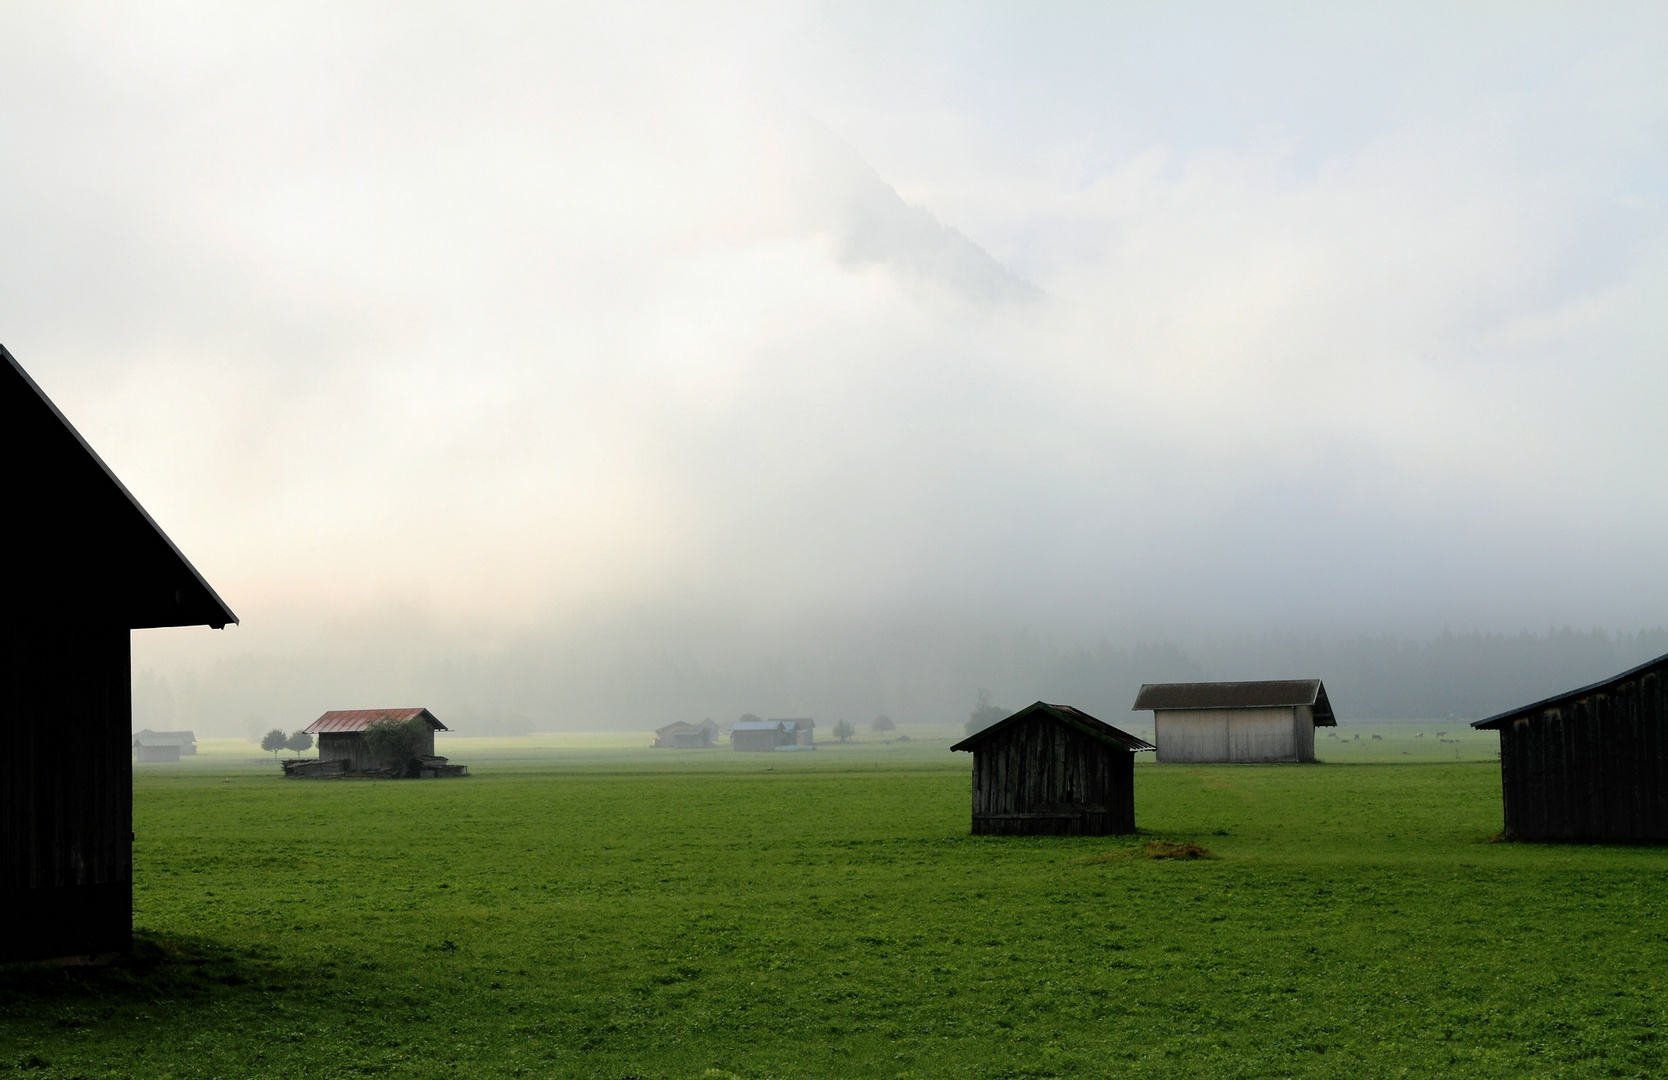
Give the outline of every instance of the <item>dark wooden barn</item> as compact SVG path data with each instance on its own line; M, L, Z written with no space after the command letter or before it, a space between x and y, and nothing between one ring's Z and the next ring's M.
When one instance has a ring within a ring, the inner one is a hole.
M340 763L337 772L367 772L389 768L391 763L376 759L364 739L364 731L373 724L384 721L404 722L420 716L428 727L426 744L418 748L418 758L435 758L434 731L450 730L425 708L395 708L385 709L330 711L325 713L304 730L317 739L319 764Z
M1499 731L1506 834L1524 840L1668 841L1668 689L1668 656L1663 656L1612 678L1473 723L1474 728Z
M130 946L132 915L132 743L130 630L147 627L207 625L219 628L238 620L9 353L0 346L0 450L7 467L7 537L16 567L0 605L0 726L0 900L0 962L122 952Z
M732 749L739 751L772 751L785 748L814 746L814 723L808 718L790 719L746 720L738 721L730 725L729 733Z
M678 721L655 730L654 748L709 748L712 744L712 732L707 726ZM711 726L716 729L716 723Z
M1155 750L1154 746L1072 707L1038 702L955 744L951 750L972 752L972 833L981 834L1111 835L1134 832L1133 760L1135 752Z

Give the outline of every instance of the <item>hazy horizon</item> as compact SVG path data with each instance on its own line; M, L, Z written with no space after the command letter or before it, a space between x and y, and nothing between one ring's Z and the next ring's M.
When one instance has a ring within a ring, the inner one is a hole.
M595 715L601 728L690 718L776 693L798 711L964 716L972 690L1071 684L1060 657L1103 656L1085 691L1110 699L1139 666L1222 675L1351 654L1350 641L1537 634L1573 658L1545 675L1574 678L1668 625L1664 574L1668 244L1668 12L1647 6L1401 7L731 5L478 8L321 4L273 9L59 5L0 11L0 225L7 239L0 337L242 619L241 627L136 632L134 675L195 688L215 731L313 708L449 702L484 714ZM1481 703L1534 682L1507 664L1449 696ZM1048 661L1017 661L1023 636L1052 643ZM1604 649L1558 637L1561 627L1610 634Z

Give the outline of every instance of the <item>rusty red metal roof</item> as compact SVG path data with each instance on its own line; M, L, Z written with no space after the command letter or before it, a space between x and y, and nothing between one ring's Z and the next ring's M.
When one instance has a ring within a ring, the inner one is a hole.
M329 732L359 732L376 722L387 720L402 722L422 715L434 730L450 730L425 708L397 708L335 711L327 711L305 729L305 733L314 734Z

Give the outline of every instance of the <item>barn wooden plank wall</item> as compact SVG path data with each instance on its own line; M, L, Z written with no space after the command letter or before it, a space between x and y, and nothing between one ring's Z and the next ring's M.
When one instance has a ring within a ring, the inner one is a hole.
M131 928L131 874L132 794L129 630L122 628L67 628L32 625L25 633L11 628L0 634L0 736L8 750L0 758L0 904L16 932L0 938L0 961L127 949Z
M1133 754L1110 746L1064 724L1041 717L1015 725L996 734L978 746L974 753L972 831L976 834L1103 835L1134 832Z
M1668 840L1668 700L1662 671L1648 671L1536 713L1518 717L1500 725L1505 823L1509 834L1525 839L1581 839Z

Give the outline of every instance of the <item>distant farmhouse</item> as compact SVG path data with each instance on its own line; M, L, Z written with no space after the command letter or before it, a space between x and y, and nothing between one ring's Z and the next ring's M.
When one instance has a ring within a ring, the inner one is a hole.
M1505 832L1522 840L1668 841L1668 665L1666 655L1609 679L1475 722L1472 727L1499 732Z
M1336 725L1336 720L1320 679L1237 682L1146 684L1141 687L1132 710L1153 710L1158 761L1162 763L1221 763L1314 762L1315 727Z
M683 749L711 747L719 728L716 722L706 718L701 724L692 724L681 721L670 724L656 730L653 748L679 748Z
M972 827L973 834L1034 835L1109 835L1135 832L1133 762L1135 752L1154 750L1152 745L1070 706L1038 702L956 743L951 750L973 752Z
M178 762L181 756L195 755L197 751L194 733L190 731L175 731L161 732L144 729L134 734L132 746L135 762Z
M450 764L449 759L435 755L434 731L450 730L425 708L327 711L304 730L317 738L319 759L286 763L286 776L303 778L363 775L415 775L422 778L464 776L468 774L466 766ZM416 749L414 770L407 772L407 762L391 762L377 758L365 738L365 732L371 725L381 722L406 722L419 717L426 725L426 738Z
M16 568L6 587L0 637L0 729L5 732L5 751L0 760L0 963L127 952L132 942L132 786L131 629L206 624L218 629L238 619L8 352L0 346L0 459L6 463L7 538Z
M730 737L732 749L739 751L772 751L787 747L812 747L814 743L814 722L809 718L750 720L738 721L730 725Z

